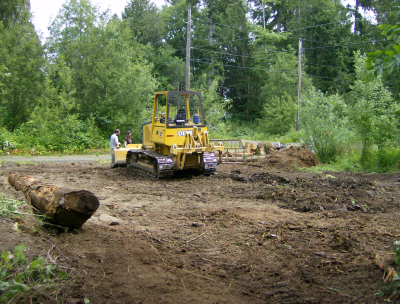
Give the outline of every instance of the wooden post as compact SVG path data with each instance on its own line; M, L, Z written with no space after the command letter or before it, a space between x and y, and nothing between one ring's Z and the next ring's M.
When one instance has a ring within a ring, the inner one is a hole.
M67 188L62 188L49 184L45 184L33 178L10 172L8 179L9 183L17 190L23 192L28 202L41 213L47 216L49 220L58 225L73 228L79 228L92 216L99 206L99 201L97 197L89 191L83 190L74 190Z
M300 117L301 91L301 83L302 65L302 40L303 39L299 38L299 50L298 69L298 99L297 118L296 131L299 131L300 129Z

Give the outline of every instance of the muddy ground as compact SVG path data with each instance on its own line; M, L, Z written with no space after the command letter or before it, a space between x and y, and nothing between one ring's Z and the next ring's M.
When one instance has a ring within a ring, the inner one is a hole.
M82 303L86 297L92 303L382 303L386 299L378 294L385 274L374 262L375 254L391 254L393 241L400 237L399 221L400 203L399 196L400 174L381 174L311 173L298 169L315 165L315 157L306 150L292 150L276 152L256 162L221 164L214 176L182 175L169 180L154 180L133 174L125 168L110 169L108 164L99 164L95 162L22 164L4 162L0 168L0 192L13 199L23 199L23 194L14 190L7 182L8 172L19 172L55 185L89 190L99 197L100 207L93 217L78 230L66 233L41 227L39 233L34 233L28 221L20 223L21 230L15 233L10 222L0 221L0 249L9 250L23 241L28 248L27 255L40 255L51 258L67 268L72 279L50 294L51 298L39 294L32 302L50 303L56 299L61 303Z

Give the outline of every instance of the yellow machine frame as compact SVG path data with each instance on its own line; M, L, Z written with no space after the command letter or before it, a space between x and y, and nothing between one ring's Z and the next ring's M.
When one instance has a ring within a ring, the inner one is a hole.
M127 152L131 149L153 150L159 153L173 158L173 163L174 171L197 167L201 163L201 159L203 152L208 152L213 153L219 151L218 163L221 163L222 152L224 148L222 142L215 145L209 141L208 131L206 126L201 96L200 92L193 91L179 92L162 91L160 92L155 92L154 99L152 118L151 122L143 125L143 135L142 144L135 144L129 145L125 148L120 148L115 150L115 166L124 164ZM178 94L184 96L186 104L186 116L187 122L182 126L167 120L170 113L157 113L159 108L159 96L165 96L166 108L168 112L169 106L169 96L172 94ZM190 113L189 100L189 95L196 95L199 99L200 109L197 115L201 115L200 120L203 124L194 122L194 113Z

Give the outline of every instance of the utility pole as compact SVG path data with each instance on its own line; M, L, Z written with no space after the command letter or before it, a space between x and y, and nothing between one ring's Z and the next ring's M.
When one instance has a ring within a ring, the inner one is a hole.
M302 71L301 73L302 59L302 38L299 38L299 48L298 71L298 99L297 118L296 131L299 131L300 127L300 110L301 92L301 77Z
M191 45L190 47L191 41L191 8L189 5L188 9L188 13L187 32L187 37L186 56L186 91L189 91L190 89L190 53Z
M209 6L209 23L210 21L209 28L209 44L211 47L212 50L213 44L214 25L213 22L213 1L211 0L209 3L208 8ZM214 58L213 60L213 55L211 52L211 57L208 75L208 84L210 89L212 85L213 76L214 72L213 64Z
M263 28L265 31L265 6L264 1L262 1L263 11Z

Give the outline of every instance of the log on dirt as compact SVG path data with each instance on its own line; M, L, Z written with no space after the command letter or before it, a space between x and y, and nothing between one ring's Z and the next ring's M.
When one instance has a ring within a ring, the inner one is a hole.
M23 192L28 202L41 213L45 215L54 223L61 226L73 228L79 228L92 216L99 206L99 201L97 197L89 191L83 190L74 190L67 188L58 187L54 185L42 183L40 181L30 177L10 172L8 179L9 182L15 189Z

